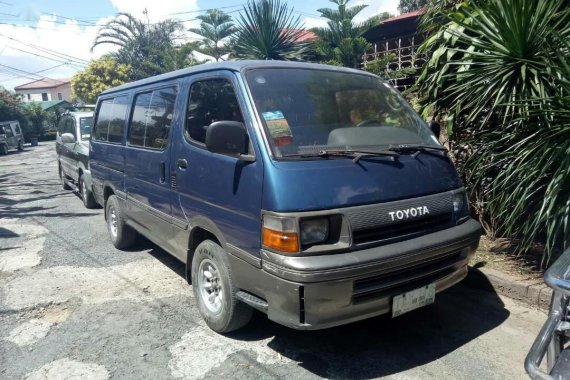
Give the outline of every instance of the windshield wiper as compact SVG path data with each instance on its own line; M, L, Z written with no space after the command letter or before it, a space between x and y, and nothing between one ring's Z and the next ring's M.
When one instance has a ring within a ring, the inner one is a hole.
M448 153L448 149L444 147L420 144L395 144L390 146L389 144L388 149L395 152L408 152L413 151L412 157L416 158L420 152L441 152L444 156Z
M367 157L383 156L387 156L392 157L392 159L398 158L401 155L396 152L391 150L370 151L350 150L329 149L319 151L317 155L321 157L344 156L353 157L353 162L356 163L362 158Z

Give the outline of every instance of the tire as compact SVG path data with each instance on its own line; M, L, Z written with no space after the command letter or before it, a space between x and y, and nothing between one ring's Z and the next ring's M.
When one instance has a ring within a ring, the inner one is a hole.
M1 146L0 144L0 155L7 155L8 153L8 149L6 145L2 144Z
M24 146L22 141L20 140L18 143L18 151L22 151L24 150Z
M59 175L61 183L62 189L67 190L71 190L71 188L68 184L65 174L64 174L60 163L59 165Z
M99 206L98 205L91 190L92 189L88 189L84 180L84 176L80 174L79 181L79 187L84 206L89 209L97 208Z
M238 290L234 285L231 272L226 253L221 246L210 240L206 240L199 244L193 256L191 273L193 290L200 314L210 328L219 333L227 333L238 329L246 325L251 318L253 309L237 299L236 294Z
M127 225L126 225L122 210L117 197L115 195L111 195L107 200L105 210L105 215L107 227L111 241L117 249L125 249L133 245L137 236L137 232Z

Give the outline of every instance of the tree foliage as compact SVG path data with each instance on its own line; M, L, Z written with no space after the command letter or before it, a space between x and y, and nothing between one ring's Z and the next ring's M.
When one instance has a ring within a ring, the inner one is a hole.
M40 102L31 102L24 105L24 109L27 116L31 124L31 136L38 136L43 134L46 123L49 117L49 113L44 110Z
M402 13L407 13L416 11L426 7L426 6L428 2L427 0L400 0L398 7L398 10Z
M194 52L199 50L199 42L188 42L176 47L176 48L165 51L164 62L164 71L167 72L182 69L188 67L205 63L208 61L199 60L194 56Z
M130 66L123 64L119 64L112 56L107 56L97 60L92 60L84 70L77 73L71 78L72 95L74 99L82 101L86 103L95 103L98 94L108 89L125 83L129 81Z
M202 37L201 42L196 50L204 54L213 57L217 62L225 55L229 54L231 51L227 43L229 38L236 30L231 16L218 9L211 9L204 15L197 16L201 23L199 28L190 28L189 31Z
M183 28L181 23L170 19L155 23L145 22L136 18L128 13L120 13L117 17L101 27L93 44L92 48L102 44L111 44L119 47L118 51L111 54L119 64L130 65L129 80L136 80L160 74L166 72L166 61L171 51L177 48L177 41L182 37L181 32Z
M354 19L367 5L362 4L348 7L349 0L329 0L333 3L337 5L337 8L325 8L317 9L321 17L327 19L327 27L312 29L320 37L315 43L315 49L323 56L325 61L342 65L348 67L359 68L363 58L370 45L361 35L372 26L378 23L379 19L375 18L362 23L356 23Z
M300 18L293 15L292 8L280 0L265 0L259 1L249 0L238 17L236 31L232 43L235 57L242 59L300 60L306 51L307 44L299 41L304 31Z
M17 120L22 128L25 135L29 134L31 131L29 127L29 121L25 111L24 103L21 95L15 93L7 90L0 86L0 121L6 121Z
M425 65L418 81L424 115L445 115L453 149L471 194L474 207L489 235L516 238L522 251L528 249L534 241L544 241L547 252L570 245L570 72L570 13L566 0L474 0L469 3L448 2L436 14L428 12L429 25L435 31L424 43L422 50L430 53L430 59ZM439 22L444 23L439 30L434 28Z

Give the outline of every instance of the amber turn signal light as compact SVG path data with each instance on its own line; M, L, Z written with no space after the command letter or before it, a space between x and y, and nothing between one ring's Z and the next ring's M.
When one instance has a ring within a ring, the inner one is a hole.
M294 232L283 232L277 231L264 227L262 230L262 241L264 246L268 248L282 252L289 253L299 253L299 243L298 234Z

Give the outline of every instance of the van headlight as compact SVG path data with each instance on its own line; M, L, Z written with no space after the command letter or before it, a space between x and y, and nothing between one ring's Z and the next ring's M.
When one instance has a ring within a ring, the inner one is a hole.
M470 212L469 211L469 206L467 197L466 192L462 191L453 195L453 212L455 219L456 223L461 223L466 220L469 216Z
M312 219L301 220L300 225L300 230L301 244L304 245L316 244L324 242L328 239L329 235L329 218L316 218Z
M462 211L465 204L465 194L466 193L462 192L461 193L457 193L453 195L453 209L454 213L458 213L458 212Z

